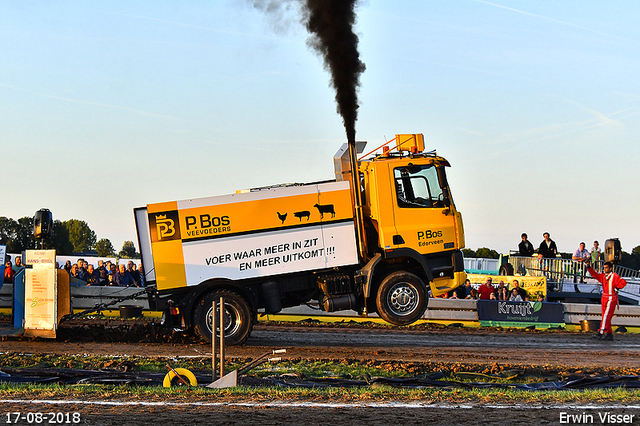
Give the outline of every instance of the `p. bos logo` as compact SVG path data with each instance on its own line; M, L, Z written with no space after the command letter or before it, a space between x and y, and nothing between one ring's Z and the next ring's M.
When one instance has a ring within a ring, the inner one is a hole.
M158 240L166 239L172 237L176 233L175 225L175 221L169 218L164 215L156 215L156 222L157 236Z
M150 213L149 216L150 231L152 242L156 242L180 239L180 230L178 216L178 211L169 211L167 212Z

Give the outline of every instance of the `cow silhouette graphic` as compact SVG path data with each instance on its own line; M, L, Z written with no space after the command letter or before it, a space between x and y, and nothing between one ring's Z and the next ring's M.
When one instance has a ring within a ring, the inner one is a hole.
M280 219L282 224L284 223L287 217L287 213L283 214L280 214L278 211L277 213L279 219Z
M315 204L314 207L316 207L321 215L321 219L323 219L324 214L327 213L331 213L331 217L334 218L335 216L334 204L323 205Z
M308 211L301 211L297 212L294 212L294 216L298 218L299 218L300 222L304 216L307 220L308 221L310 217L310 212Z

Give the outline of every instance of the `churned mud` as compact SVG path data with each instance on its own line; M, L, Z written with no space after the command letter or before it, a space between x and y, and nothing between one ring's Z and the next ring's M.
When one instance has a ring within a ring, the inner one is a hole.
M416 375L438 372L474 372L488 374L517 369L525 374L564 377L570 374L640 375L640 334L618 333L614 342L595 342L588 333L553 330L507 330L487 328L447 327L435 325L404 328L354 324L321 325L309 323L259 323L245 345L226 347L226 356L235 361L249 360L276 349L288 349L283 358L295 361L359 362L391 371L401 369ZM559 424L561 417L567 414L591 413L597 421L598 414L608 411L617 414L635 415L634 423L640 422L640 401L634 401L618 406L520 406L504 399L493 404L432 404L429 400L395 406L394 402L369 404L338 400L316 405L293 401L242 401L201 397L184 401L149 400L141 401L124 401L111 394L108 399L101 401L68 401L42 402L36 405L22 401L3 401L4 412L28 410L74 412L81 412L82 424L108 425L123 424L148 424L149 420L172 424L314 424L352 425L354 421L374 425L401 423L406 425L427 423L441 425L470 424ZM104 319L100 320L75 320L62 324L56 340L2 336L0 351L5 353L153 357L158 358L195 357L211 358L211 347L188 332L168 330L147 319L133 320Z
M594 340L591 333L571 332L560 330L528 330L458 327L445 327L437 325L425 325L409 328L356 324L273 323L256 325L251 336L244 345L226 347L226 356L241 359L253 358L275 349L287 348L287 358L304 359L365 360L423 364L427 363L448 365L453 368L481 367L492 370L505 366L584 369L602 372L615 371L631 374L640 368L640 334L617 333L615 342L602 342ZM75 320L60 324L57 340L3 336L0 341L0 350L27 353L82 354L163 357L190 356L211 356L211 347L187 331L170 330L149 319L123 320L117 319Z

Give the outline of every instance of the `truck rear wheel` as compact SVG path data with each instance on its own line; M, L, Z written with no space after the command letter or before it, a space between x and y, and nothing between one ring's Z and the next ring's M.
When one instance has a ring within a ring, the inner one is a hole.
M408 325L420 319L426 310L428 296L423 282L417 275L404 271L397 271L387 276L380 285L377 294L376 301L378 313L385 321L395 325Z
M218 306L215 314L219 319L219 297L224 296L224 322L223 327L226 345L238 345L244 343L251 333L253 325L252 321L251 312L248 302L241 296L233 292L224 290L222 291L210 291L200 302L195 310L194 317L195 331L200 338L210 343L212 340L213 301L215 300ZM220 332L219 328L215 332L216 338L219 338Z

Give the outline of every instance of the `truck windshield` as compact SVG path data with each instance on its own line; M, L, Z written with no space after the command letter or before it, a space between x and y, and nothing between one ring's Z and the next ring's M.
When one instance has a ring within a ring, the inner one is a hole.
M397 199L399 207L410 208L445 208L445 195L439 183L437 170L434 165L411 165L394 169L394 177L396 185Z

